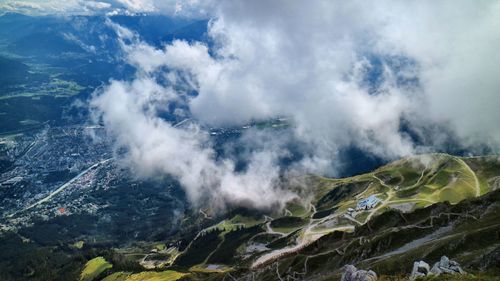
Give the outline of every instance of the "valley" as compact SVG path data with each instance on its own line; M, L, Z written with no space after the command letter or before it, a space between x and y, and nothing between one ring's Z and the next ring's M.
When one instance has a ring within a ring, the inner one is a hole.
M500 4L489 2L380 1L375 2L311 1L196 1L120 0L78 1L0 0L0 281L404 281L500 281L500 134L498 124L498 59Z

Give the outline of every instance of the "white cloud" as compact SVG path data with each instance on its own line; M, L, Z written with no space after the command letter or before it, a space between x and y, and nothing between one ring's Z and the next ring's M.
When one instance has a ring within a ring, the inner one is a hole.
M496 146L500 140L500 128L497 123L500 118L500 80L498 76L500 68L500 58L497 49L500 44L500 1L477 1L473 2L461 1L443 1L437 3L433 2L413 3L409 6L395 5L392 17L399 25L386 26L384 36L387 41L381 44L381 48L387 48L386 45L394 46L399 51L415 59L421 66L420 78L423 85L423 91L429 108L422 111L429 114L433 121L438 120L449 122L453 130L467 143L491 141ZM413 17L402 18L400 11L409 11L413 12Z
M86 1L82 4L88 8L94 10L108 9L112 7L112 6L110 3L94 1Z
M374 3L327 1L302 2L298 1L250 1L221 1L217 7L217 13L210 29L211 36L216 39L220 47L212 63L201 62L187 67L197 80L200 95L191 102L191 110L202 122L221 123L240 121L279 114L293 116L298 122L298 133L325 143L329 148L354 143L385 155L394 156L411 153L414 148L405 136L398 131L400 118L410 118L414 125L448 122L453 130L467 143L488 140L499 142L500 131L497 125L500 83L496 76L499 71L500 59L495 48L500 44L500 6L498 2L482 1L473 3L464 1L412 1L403 4L391 0ZM409 71L420 83L420 87L407 88L399 86L394 75L401 75L401 70L385 69L382 94L375 96L368 94L356 73L366 71L371 67L366 58L372 55L383 57L402 57L410 59L416 66Z
M395 87L390 71L386 72L385 87L380 95L370 95L365 87L361 86L361 76L371 66L365 57L370 49L370 39L373 20L357 21L351 13L362 15L369 12L355 5L333 4L311 5L307 3L296 2L292 5L254 1L247 3L225 1L220 5L216 19L211 24L210 34L220 45L215 57L209 55L207 48L196 43L174 42L162 51L165 60L151 60L187 74L200 94L190 102L191 111L201 122L218 125L242 123L252 119L267 118L280 115L293 117L297 125L296 135L317 147L319 155L328 158L333 157L338 149L354 143L381 155L395 156L411 154L413 150L412 144L399 131L399 119L409 108L412 98Z
M135 12L152 12L156 10L157 10L153 0L116 0L128 9Z
M106 14L110 15L123 14L131 15L139 13L158 13L170 15L175 15L187 17L203 17L207 15L207 11L197 1L189 0L102 0L98 1L84 0L69 0L65 1L51 0L2 0L0 3L0 11L4 11L38 15L55 14L71 15L76 14L85 14L89 15L96 14Z
M214 151L206 145L209 137L194 124L186 128L176 128L158 117L156 105L165 105L177 98L172 89L162 87L148 77L137 77L133 82L113 81L97 96L93 100L91 105L98 118L102 119L109 131L116 139L116 149L126 149L127 152L122 160L128 165L132 165L139 175L146 176L161 173L167 173L177 178L185 189L189 199L195 204L204 203L211 205L214 209L223 208L227 203L247 205L258 208L266 208L275 204L280 204L290 199L293 195L278 188L275 184L278 177L278 168L275 162L278 155L266 152L254 153L251 158L251 163L247 171L240 173L234 173L234 163L229 160L216 161Z
M34 13L38 14L39 13L43 14L58 13L68 12L69 13L75 12L75 9L80 9L80 4L78 0L70 0L62 2L50 0L46 1L26 0L7 0L0 4L0 10L3 10L11 12L15 12L31 14Z
M208 140L198 131L193 132L173 127L156 117L154 108L166 104L144 93L169 93L170 98L179 94L170 89L147 90L158 86L153 77L163 73L173 83L187 84L199 93L188 101L189 109L199 123L213 125L241 124L253 119L287 116L293 120L295 137L314 151L296 167L318 172L336 161L337 150L353 145L389 159L422 151L401 129L401 120L405 119L414 127L439 125L455 132L463 143L487 142L496 146L500 140L500 127L495 125L500 116L497 108L500 103L499 84L500 57L496 50L500 43L500 6L499 2L431 1L413 1L402 3L394 1L367 2L363 1L263 1L217 1L213 7L205 3L201 9L213 11L209 34L217 47L211 52L203 43L175 41L160 50L139 41L124 46L130 63L139 69L135 83L115 82L94 100L94 106L120 145L129 148L131 163L145 171L161 171L177 176L186 187L194 202L206 195L222 194L224 200L248 201L261 206L277 202L282 191L275 188L278 171L275 166L277 157L283 153L274 142L249 156L250 168L243 174L234 173L232 160L215 161ZM381 72L375 92L367 86L367 76L377 66ZM418 81L412 84L400 82L402 76ZM145 79L148 87L133 86ZM373 57L380 59L378 67Z

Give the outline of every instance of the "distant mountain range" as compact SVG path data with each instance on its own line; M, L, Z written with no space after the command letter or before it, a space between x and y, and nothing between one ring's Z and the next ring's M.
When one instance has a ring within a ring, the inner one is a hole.
M126 62L115 30L110 26L109 22L121 25L140 35L140 39L158 48L175 39L203 41L209 43L206 36L207 20L189 20L158 15L116 16L30 16L14 13L6 13L0 17L0 112L3 117L0 121L0 133L18 132L33 128L33 121L28 124L24 120L32 120L38 124L49 122L60 124L67 122L87 122L85 108L66 110L77 100L87 100L96 88L106 83L111 79L124 80L133 76L135 69Z
M61 52L75 52L79 53L89 51L85 46L94 47L96 52L106 52L110 53L117 50L110 47L117 47L113 30L105 22L110 20L140 34L142 40L159 47L163 44L174 39L193 40L203 40L207 29L208 20L191 20L175 18L160 15L156 16L150 15L124 16L125 15L107 17L103 16L71 16L67 17L49 16L30 16L12 13L7 13L0 17L0 31L1 41L6 42L10 51L21 54L26 55L57 54Z
M46 16L39 16L35 17L12 13L7 13L0 17L0 55L11 56L22 62L40 63L58 67L63 67L78 74L78 76L93 77L103 83L110 78L120 79L127 75L122 69L125 63L121 61L121 48L118 42L116 33L107 22L111 21L140 34L140 38L151 45L161 48L163 44L170 42L175 39L206 41L207 20L189 20L172 18L165 16L116 16L112 17L98 16L72 16L68 17ZM0 60L0 76L4 75L2 64L6 63ZM99 85L94 80L94 85Z

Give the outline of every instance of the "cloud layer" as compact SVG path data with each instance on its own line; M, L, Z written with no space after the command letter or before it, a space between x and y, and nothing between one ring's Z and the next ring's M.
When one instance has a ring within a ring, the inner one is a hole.
M450 135L434 128L444 128L465 145L489 143L495 149L500 139L500 128L495 124L500 117L500 79L496 79L500 69L500 57L496 49L500 44L500 3L493 1L468 2L464 1L413 1L402 3L395 1L380 1L372 3L361 1L219 1L201 6L213 17L208 28L215 47L211 50L201 42L175 41L159 50L142 42L134 35L127 35L130 43L124 45L128 61L138 69L135 82L115 81L93 100L93 108L116 138L119 147L126 148L128 160L143 173L162 172L175 175L185 187L193 203L205 198L226 202L244 202L259 207L282 203L292 196L277 187L280 171L276 164L278 158L288 151L274 141L248 156L249 167L243 172L235 172L232 159L216 159L210 141L198 125L182 128L173 127L158 116L158 110L179 99L183 101L198 124L212 126L242 125L252 120L286 116L294 123L293 135L312 152L293 168L322 173L334 166L339 149L354 146L388 159L438 148ZM415 143L407 131L424 134L427 143ZM191 89L199 93L193 97L186 95Z
M2 0L0 3L0 11L14 12L21 13L38 15L55 14L64 15L79 14L77 15L85 14L89 15L100 14L106 14L110 15L123 14L152 13L158 13L170 15L181 15L187 17L201 17L206 16L207 12L205 8L196 0L69 0L65 1L51 0Z

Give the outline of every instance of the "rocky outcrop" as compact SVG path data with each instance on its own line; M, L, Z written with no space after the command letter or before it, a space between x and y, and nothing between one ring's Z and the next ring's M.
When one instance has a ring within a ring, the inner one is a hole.
M445 256L443 256L439 262L436 262L430 271L433 275L439 275L443 273L452 274L465 274L465 272L456 261L450 260Z
M424 277L430 274L430 265L423 261L417 261L419 262L414 262L414 263L411 275L410 276L410 280L414 280L419 277Z
M438 276L442 274L464 274L466 273L460 266L456 261L449 260L449 258L443 255L438 263L437 261L431 269L428 263L423 261L419 261L414 263L412 272L410 276L410 280L414 280L420 277L424 277L429 275Z
M377 275L374 271L370 270L366 271L367 270L358 270L355 266L351 265L347 265L343 267L345 271L342 276L341 281L376 281L377 279Z

